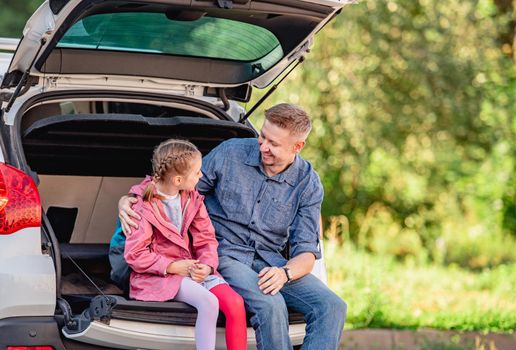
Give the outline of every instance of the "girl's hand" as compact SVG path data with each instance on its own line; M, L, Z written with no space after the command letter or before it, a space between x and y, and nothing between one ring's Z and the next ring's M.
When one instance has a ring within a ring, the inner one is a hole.
M196 282L200 283L204 281L206 278L208 276L213 272L211 267L205 264L199 263L197 263L191 268L190 273L191 278Z
M167 274L175 274L187 277L188 276L190 276L190 272L192 268L193 267L200 262L198 260L184 259L186 260L182 260L176 261L170 264L169 265L166 270Z

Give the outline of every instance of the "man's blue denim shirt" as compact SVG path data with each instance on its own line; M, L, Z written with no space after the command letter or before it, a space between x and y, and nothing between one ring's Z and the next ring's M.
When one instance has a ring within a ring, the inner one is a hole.
M319 177L308 162L297 155L294 162L285 171L272 177L267 176L262 167L258 139L233 139L223 142L204 157L202 169L204 175L196 187L205 197L205 203L216 231L216 236L219 243L218 252L220 256L229 256L245 264L251 266L256 254L272 266L284 266L287 260L280 254L288 244L290 248L290 258L305 252L312 252L317 259L320 258L319 241L321 203L323 198L323 188Z

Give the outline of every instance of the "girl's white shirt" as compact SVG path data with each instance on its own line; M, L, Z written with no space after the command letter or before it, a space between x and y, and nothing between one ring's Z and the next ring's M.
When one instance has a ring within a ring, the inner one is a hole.
M183 216L181 208L181 200L179 192L174 196L168 195L163 193L158 190L157 193L163 197L162 201L164 205L166 213L168 217L174 226L180 231L181 231L182 224L183 220Z

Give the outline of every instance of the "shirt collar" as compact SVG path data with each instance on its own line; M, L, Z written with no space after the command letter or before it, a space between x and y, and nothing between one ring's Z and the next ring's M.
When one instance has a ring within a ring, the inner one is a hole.
M299 155L296 155L294 161L286 170L279 174L269 177L269 179L279 182L285 182L292 186L294 186L297 181L299 173L299 169L301 165L301 160ZM248 155L245 164L251 166L255 167L259 167L262 173L267 176L264 170L261 161L261 159L258 142Z
M245 162L246 165L257 167L261 166L261 162L259 148L258 142L257 144L256 142L256 146L252 147L252 149L249 153Z
M180 194L179 192L175 195L174 196L166 194L162 192L157 189L156 188L156 192L161 196L167 201L171 200L175 200L179 199Z

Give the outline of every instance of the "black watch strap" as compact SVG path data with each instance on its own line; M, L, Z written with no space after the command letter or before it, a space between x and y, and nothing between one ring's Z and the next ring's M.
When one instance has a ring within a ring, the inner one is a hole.
M292 280L292 274L289 268L287 267L282 267L282 268L284 271L286 275L287 279L287 283L291 282Z

